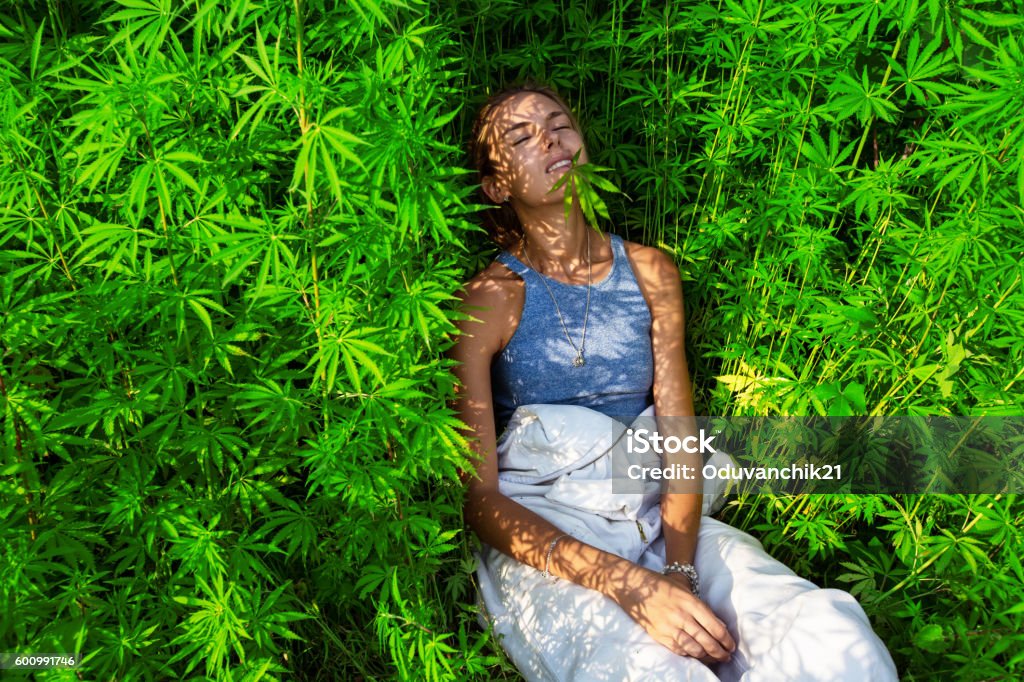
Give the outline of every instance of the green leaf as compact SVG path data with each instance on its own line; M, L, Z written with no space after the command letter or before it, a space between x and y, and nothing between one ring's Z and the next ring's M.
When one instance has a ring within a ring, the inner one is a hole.
M933 653L939 653L947 649L947 642L945 638L945 634L942 626L937 624L929 624L914 633L912 640L915 646L923 650Z

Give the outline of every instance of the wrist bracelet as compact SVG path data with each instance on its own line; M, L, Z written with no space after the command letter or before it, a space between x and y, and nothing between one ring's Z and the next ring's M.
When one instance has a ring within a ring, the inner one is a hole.
M549 569L550 560L555 546L559 540L569 535L563 533L555 538L550 544L547 554L544 571L543 574L545 578L550 578L551 576Z
M674 573L682 573L687 577L690 583L693 594L700 599L700 590L699 577L694 565L689 563L674 562L665 566L662 573L666 575Z

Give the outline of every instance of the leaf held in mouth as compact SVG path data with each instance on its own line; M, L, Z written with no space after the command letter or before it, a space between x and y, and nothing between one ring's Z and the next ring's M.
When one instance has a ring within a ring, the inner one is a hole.
M581 209L588 224L596 226L599 216L606 220L610 220L608 209L598 190L615 193L621 193L620 189L606 178L598 175L614 169L592 164L579 164L578 161L582 150L578 150L573 157L571 166L553 186L549 192L554 192L563 187L570 186L572 191L566 191L564 197L564 213L567 221L571 212L574 197L578 197Z

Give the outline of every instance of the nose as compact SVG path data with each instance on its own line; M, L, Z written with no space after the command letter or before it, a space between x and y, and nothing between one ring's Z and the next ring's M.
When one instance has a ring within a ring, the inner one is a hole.
M560 141L557 134L555 131L545 130L542 136L542 144L545 150L550 149L556 142L560 144Z

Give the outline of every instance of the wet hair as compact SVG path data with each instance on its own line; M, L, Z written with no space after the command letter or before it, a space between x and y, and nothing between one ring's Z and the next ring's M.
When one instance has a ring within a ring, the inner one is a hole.
M568 116L574 128L582 133L575 117L566 101L551 87L531 81L522 84L511 86L492 94L481 107L475 119L468 145L470 161L478 174L478 182L482 182L483 178L492 175L496 172L491 154L491 146L483 137L483 133L494 111L504 102L517 94L529 92L540 94L549 98L561 106ZM481 185L479 190L482 202L494 206L483 211L483 221L489 235L501 248L510 248L522 238L523 229L516 213L509 203L496 204L484 193Z

